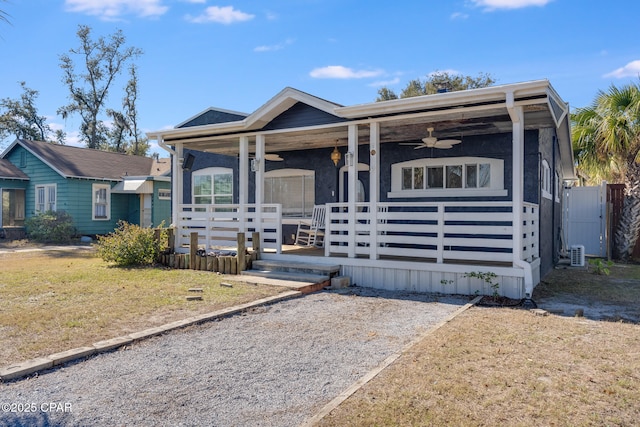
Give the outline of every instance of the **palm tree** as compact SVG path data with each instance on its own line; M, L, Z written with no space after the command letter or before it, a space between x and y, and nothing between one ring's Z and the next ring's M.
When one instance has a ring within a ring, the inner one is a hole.
M591 106L578 109L572 116L573 125L572 130L573 146L579 169L592 177L614 181L623 181L625 185L625 198L618 228L615 232L615 255L622 260L627 260L633 251L640 229L640 84L632 83L619 88L612 85L607 92L599 91Z

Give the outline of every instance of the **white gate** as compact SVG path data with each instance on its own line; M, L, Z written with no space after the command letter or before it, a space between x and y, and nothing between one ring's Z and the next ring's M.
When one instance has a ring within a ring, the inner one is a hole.
M572 187L564 189L563 218L563 225L565 242L568 248L574 245L583 245L585 249L585 254L590 256L607 257L607 244L606 221L607 216L606 201L606 181L599 187Z

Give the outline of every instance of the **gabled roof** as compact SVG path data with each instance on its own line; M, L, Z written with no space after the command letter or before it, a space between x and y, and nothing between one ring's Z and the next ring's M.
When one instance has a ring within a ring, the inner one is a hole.
M17 145L21 146L62 176L66 178L74 178L119 180L125 175L144 176L152 176L152 166L154 162L152 158L124 154L56 144L46 142L18 139L5 150L3 158Z
M213 107L211 107L203 111L175 126L175 128L180 128L213 124L224 123L241 120L247 117L249 114Z
M241 120L211 124L207 124L196 126L183 126L185 122L174 129L148 133L149 138L157 138L159 134L166 138L170 138L172 134L180 135L187 132L191 135L206 134L210 133L212 129L219 132L235 132L255 130L261 129L274 119L288 110L296 104L301 103L340 119L341 117L334 113L336 109L342 107L342 105L328 101L299 90L289 87L287 87L280 92L252 113Z
M29 177L25 174L18 168L7 160L5 159L0 159L0 179L4 178L7 179L25 180L29 180Z

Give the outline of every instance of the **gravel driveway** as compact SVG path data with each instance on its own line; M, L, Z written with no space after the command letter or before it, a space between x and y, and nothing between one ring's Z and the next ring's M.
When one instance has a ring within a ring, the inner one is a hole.
M26 379L0 384L0 425L56 426L79 425L118 426L297 426L354 382L421 333L433 326L468 302L468 298L380 291L358 287L340 291L325 291L259 308L218 321L190 327L140 342L120 350L102 354Z

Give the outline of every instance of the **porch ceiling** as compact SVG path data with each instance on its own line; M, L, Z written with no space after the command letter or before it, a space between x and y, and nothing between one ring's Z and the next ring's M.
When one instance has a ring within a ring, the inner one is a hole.
M470 110L463 108L432 112L418 112L398 117L375 117L380 123L380 143L416 142L427 136L427 127L434 127L434 136L441 138L452 138L459 139L468 136L511 132L512 122L505 106L501 105L477 110ZM283 152L304 149L328 148L336 145L347 146L347 128L349 123L359 123L358 136L358 144L369 144L369 127L365 124L371 119L342 122L344 123L300 129L282 129L275 131L262 132L266 139L266 151L270 153ZM253 154L256 131L218 135L201 136L193 138L165 139L165 143L182 142L186 148L231 155L239 155L239 136L248 135L250 142L250 150ZM546 102L524 105L526 129L556 127Z

